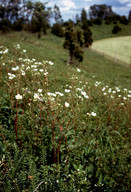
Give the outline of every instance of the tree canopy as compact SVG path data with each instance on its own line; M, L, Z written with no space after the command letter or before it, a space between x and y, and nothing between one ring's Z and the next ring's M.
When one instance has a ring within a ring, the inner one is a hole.
M112 7L104 4L98 5L94 4L96 5L91 6L89 12L90 18L93 19L98 19L98 18L103 20L104 19L108 16L110 16L114 15L114 12L112 11Z

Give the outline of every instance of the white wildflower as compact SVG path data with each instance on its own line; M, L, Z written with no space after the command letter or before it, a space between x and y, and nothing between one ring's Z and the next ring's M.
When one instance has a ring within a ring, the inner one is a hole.
M110 94L112 90L111 89L110 87L108 90L108 91Z
M95 117L97 114L95 112L91 112L91 115Z
M39 99L39 94L38 93L34 93L34 99Z
M48 62L49 65L53 65L54 63L51 61Z
M88 95L84 95L85 98L88 99L89 99L89 96Z
M81 94L84 96L86 96L86 92L82 91L81 90Z
M44 75L47 76L48 74L48 72L45 72Z
M22 99L22 95L18 94L15 96L17 100L21 100Z
M42 91L42 89L38 89L38 92L41 93Z
M78 68L77 67L77 72L81 72L82 71Z
M77 88L76 87L76 91L81 91L83 89Z
M104 88L103 86L102 91L105 91L105 87Z
M19 66L14 67L16 68L13 67L12 69L13 71L17 71L19 68Z
M71 91L69 89L65 89L65 92L68 93Z
M65 107L69 107L71 105L67 102L65 102Z

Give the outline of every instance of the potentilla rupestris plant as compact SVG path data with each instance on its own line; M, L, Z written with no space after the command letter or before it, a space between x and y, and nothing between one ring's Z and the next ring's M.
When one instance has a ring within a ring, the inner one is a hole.
M115 189L116 186L130 188L125 184L128 183L129 171L127 167L127 161L129 154L129 141L130 109L129 105L130 103L131 91L120 86L115 87L111 87L97 80L93 77L85 80L82 69L72 69L72 75L63 82L64 78L59 83L58 74L54 76L55 67L52 61L45 61L39 62L34 59L27 58L28 50L24 58L23 48L18 48L17 52L13 59L9 61L9 66L3 65L1 69L3 90L2 114L2 127L0 127L2 135L2 143L0 139L3 154L5 155L6 161L2 158L0 158L2 170L1 175L3 181L6 177L6 180L14 186L18 186L23 190L25 185L31 187L31 191L43 181L43 188L49 187L48 183L52 186L58 186L59 190L59 184L66 187L64 183L68 181L70 188L73 182L74 187L72 191L82 189L86 191L96 189L104 190L111 189ZM8 53L0 61L4 64ZM22 54L17 57L18 52ZM6 186L2 180L2 185Z

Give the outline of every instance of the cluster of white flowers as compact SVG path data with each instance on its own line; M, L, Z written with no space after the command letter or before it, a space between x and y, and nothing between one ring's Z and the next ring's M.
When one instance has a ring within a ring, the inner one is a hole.
M18 49L20 49L20 45L18 44L16 45Z
M15 77L15 75L10 73L8 73L9 79L14 79Z
M71 90L67 89L65 89L66 94L67 93L70 93Z
M12 67L12 69L13 71L17 71L19 68L19 66L15 66L17 67Z
M76 91L79 91L84 98L89 99L89 97L85 91L82 90L85 88L81 87L83 88L76 88ZM78 98L83 100L83 98L79 95L77 95ZM84 85L84 87L85 87L85 86Z
M21 75L24 76L26 74L25 71L24 72L21 68Z
M90 112L92 113L87 113L88 116L93 116L94 117L98 115L94 112Z
M48 92L47 95L50 96L56 97L56 94L54 93Z
M16 49L20 49L20 45L18 44L14 44L14 46Z
M4 50L0 50L0 54L4 54L8 53L8 49L7 48L3 48L3 46L0 47L1 48Z
M94 85L97 87L98 86L102 83L98 81L96 81ZM94 75L94 77L95 77L95 76Z
M87 92L81 91L81 94L87 99L89 99L89 96L85 93Z
M56 94L60 96L64 96L64 94L60 92L55 92Z
M51 61L46 61L46 63L50 65L54 65L55 64Z
M38 89L38 92L41 93L42 93L42 89Z
M40 100L38 101L42 101L44 100L40 97L39 93L34 93L34 101ZM41 94L41 96L42 96L42 95Z

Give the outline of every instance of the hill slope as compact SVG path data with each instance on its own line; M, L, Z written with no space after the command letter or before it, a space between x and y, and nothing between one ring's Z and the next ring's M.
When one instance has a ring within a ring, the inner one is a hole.
M116 24L110 23L112 24L107 25L103 23L102 25L93 25L91 28L91 30L93 34L93 40L97 40L105 38L108 38L122 36L127 36L131 35L131 22L129 22L128 25L126 25L118 23L117 25L121 27L122 30L117 34L113 34L112 31L112 30L115 25Z
M14 32L16 33L11 33L6 35L0 36L0 40L1 44L6 46L10 48L11 51L12 46L15 44L19 43L24 50L25 48L28 52L28 56L31 58L35 58L41 61L44 60L50 60L54 62L56 67L55 68L56 73L65 73L72 74L72 68L76 67L74 66L69 67L68 71L66 70L67 66L68 55L68 51L63 48L63 43L64 39L60 38L57 37L51 34L44 36L39 40L37 39L37 35L31 34L24 32ZM130 70L126 67L105 58L101 55L92 51L89 49L85 49L84 52L84 58L83 62L78 64L79 68L83 71L83 75L82 78L91 78L95 76L95 80L102 81L106 83L108 83L112 85L120 85L124 87L130 88L131 82L131 75ZM10 50L10 54L13 56L13 54Z
M36 35L29 34L21 32L9 34L5 36L0 36L0 107L1 105L0 114L0 191L52 191L68 192L77 191L129 191L130 187L130 174L131 166L129 162L130 156L130 118L131 110L130 106L131 92L130 88L131 82L131 75L129 69L123 66L108 60L90 50L86 49L83 63L79 64L79 69L74 66L68 66L66 63L68 56L68 52L62 48L63 40L51 35L44 36L39 41Z

